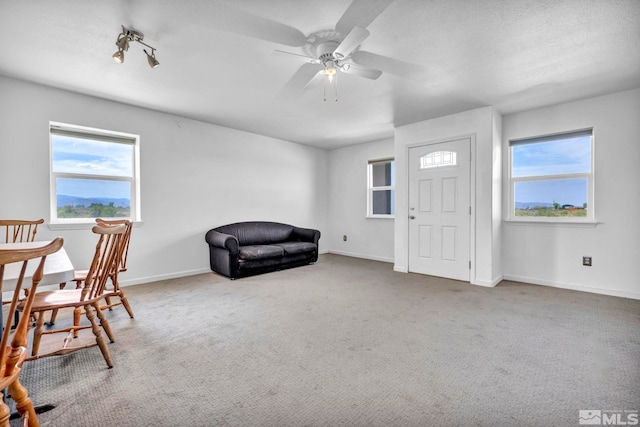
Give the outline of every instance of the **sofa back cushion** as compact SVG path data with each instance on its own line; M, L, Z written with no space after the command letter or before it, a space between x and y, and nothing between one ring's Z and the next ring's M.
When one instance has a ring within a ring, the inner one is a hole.
M238 240L240 246L275 243L288 241L293 231L293 226L274 222L256 221L254 222L242 222L222 226L214 229L218 232L235 236Z

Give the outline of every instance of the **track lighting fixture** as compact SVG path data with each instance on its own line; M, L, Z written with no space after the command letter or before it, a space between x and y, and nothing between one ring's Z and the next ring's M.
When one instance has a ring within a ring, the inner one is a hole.
M122 25L122 33L119 34L115 44L118 47L118 51L113 54L112 57L117 63L124 63L124 52L128 50L130 42L137 42L152 50L149 54L145 48L143 50L147 56L148 62L151 68L158 68L159 63L155 57L155 48L143 42L144 36L143 34L135 30L127 29Z

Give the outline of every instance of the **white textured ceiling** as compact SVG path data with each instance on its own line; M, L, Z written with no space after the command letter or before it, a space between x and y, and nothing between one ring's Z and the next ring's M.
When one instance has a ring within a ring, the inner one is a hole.
M332 148L393 136L393 127L491 104L503 114L640 87L640 0L395 0L366 27L371 34L358 49L393 59L376 81L348 74L339 74L339 101L323 101L322 84L302 91L297 96L283 96L282 90L303 63L289 57L271 54L276 49L303 55L305 49L279 43L274 29L280 29L284 40L334 29L352 0L237 0L233 1L189 0L62 0L56 1L0 0L1 74L12 77L188 117L220 125L323 148ZM122 25L144 33L144 41L155 47L160 66L151 70L140 45L132 44L122 65L110 59ZM392 74L394 64L411 63L417 71L409 79ZM275 34L271 41L263 39L266 34Z

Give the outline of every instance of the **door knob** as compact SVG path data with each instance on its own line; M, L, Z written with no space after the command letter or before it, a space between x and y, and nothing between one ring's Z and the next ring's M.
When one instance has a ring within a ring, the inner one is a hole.
M409 215L409 219L413 219L411 220L415 219L415 216L411 215L410 217Z

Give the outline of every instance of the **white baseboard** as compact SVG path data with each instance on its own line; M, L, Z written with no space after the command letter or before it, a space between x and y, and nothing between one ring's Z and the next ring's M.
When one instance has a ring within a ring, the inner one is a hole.
M390 263L393 263L394 261L392 258L380 257L363 254L354 253L350 252L343 251L329 250L329 252L328 253L345 256L365 259Z
M143 277L127 280L119 280L119 284L124 287L129 286L140 284L172 279L184 277L211 272L209 268L200 269L177 272L151 276Z
M499 276L499 277L492 280L493 281L477 280L471 284L480 286L489 287L494 287L498 284L503 280L503 276Z
M591 287L582 285L565 283L539 279L535 278L513 275L504 275L504 280L506 280L533 284L580 291L626 298L635 299L640 299L640 293L616 290Z

